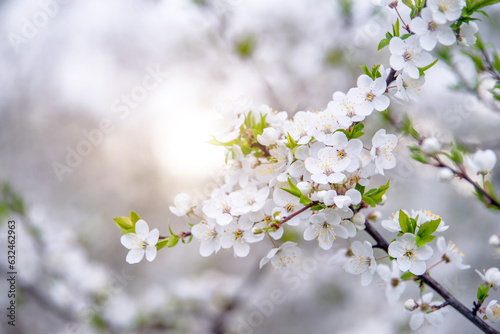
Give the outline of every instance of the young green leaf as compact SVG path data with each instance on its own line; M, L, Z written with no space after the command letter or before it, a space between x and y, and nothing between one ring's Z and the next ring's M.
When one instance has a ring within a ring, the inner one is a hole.
M164 238L166 239L159 240L157 244L156 245L157 250L159 250L165 247L165 245L166 247L169 241L169 238Z
M128 217L116 217L118 218L114 218L113 220L120 229L125 230L129 230L134 228L132 220Z

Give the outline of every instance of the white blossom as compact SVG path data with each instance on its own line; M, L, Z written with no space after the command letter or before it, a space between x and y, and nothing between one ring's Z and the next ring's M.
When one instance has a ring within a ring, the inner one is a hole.
M432 62L432 58L430 54L424 51L421 47L417 36L413 35L404 40L398 37L393 37L388 45L391 53L390 60L390 64L393 69L397 71L403 70L403 72L408 74L411 78L416 79L420 78L419 67L424 67L428 65Z
M377 172L384 175L384 169L393 169L396 165L396 160L393 151L397 144L398 140L396 136L392 134L386 134L386 129L381 129L377 131L372 139L372 148L370 152L371 156L374 161Z
M427 153L428 154L434 154L439 152L441 148L441 144L437 138L433 137L428 137L423 140L421 145L420 146L423 152Z
M351 93L358 102L362 105L367 107L367 109L373 110L382 111L388 108L390 101L388 97L384 95L387 85L385 79L381 77L377 78L374 80L364 73L363 75L359 76L357 80L357 88L352 88Z
M462 270L470 268L470 265L466 265L462 264L462 261L464 254L459 251L455 244L450 241L446 245L444 237L439 237L436 244L439 251L442 255L442 259L446 262L450 262L454 264L457 268Z
M466 163L468 167L475 171L479 174L486 174L491 172L496 163L497 159L496 155L493 151L488 149L489 150L480 150L476 151L472 157L466 157Z
M496 267L492 267L487 270L484 274L482 273L477 270L475 271L478 273L482 280L496 288L496 287L500 287L500 270Z
M179 193L174 199L174 206L170 206L169 208L171 212L175 214L177 216L183 216L190 212L192 206L192 202L191 198L188 194L184 193Z
M260 268L261 268L270 261L273 269L277 270L284 269L295 261L297 257L301 255L301 249L293 242L287 241L277 248L271 249L265 257L261 259L260 264Z
M460 26L459 43L461 45L465 46L469 46L475 44L477 39L475 35L479 30L479 29L476 23L472 21L468 22L470 23L464 23Z
M421 12L421 17L414 18L410 23L410 30L419 37L420 44L424 50L429 51L433 50L437 41L446 46L452 45L456 40L455 34L449 25L437 23L434 19L431 9L427 8L423 8Z
M431 10L434 21L439 24L444 24L448 21L455 21L461 17L462 11L466 4L465 0L428 0L426 4L429 9Z
M368 241L362 242L355 240L351 245L351 249L352 255L350 259L346 261L344 267L347 272L353 274L357 275L361 275L361 285L365 286L369 285L372 280L373 276L376 271L377 266L376 261L373 255L373 250L371 245Z
M417 246L415 235L406 232L403 236L399 237L389 245L388 254L392 257L396 259L399 269L404 272L409 271L415 275L421 275L425 272L426 268L425 260L427 260L432 256L433 252L432 248L428 245L424 245L420 247Z
M305 229L304 234L304 240L312 240L317 238L319 245L322 249L327 250L331 248L337 236L345 239L348 237L348 233L346 229L342 226L340 226L341 218L337 213L323 213L321 212L310 217L310 222L309 226Z
M492 322L496 322L500 321L500 306L497 302L497 300L491 300L487 306L485 310L485 314L488 320Z
M400 279L401 273L395 260L391 262L392 268L391 270L388 265L381 264L377 266L377 272L379 276L384 282L386 286L385 291L385 295L387 298L390 305L394 305L401 296L404 291L406 287L406 282ZM406 308L406 302L405 305Z
M149 232L149 226L144 220L140 219L135 223L135 233L130 233L123 235L120 240L123 246L130 250L127 255L126 260L128 263L132 264L140 262L146 253L146 259L151 262L155 259L157 252L156 245L159 238L159 232L156 228Z
M201 222L193 226L191 230L192 235L200 242L200 252L201 256L205 257L209 256L213 253L218 252L221 246L220 243L220 238L222 230L221 226L215 223L213 219L209 219L206 221Z
M441 308L437 310L433 310L432 306L435 306L441 303L432 301L433 293L428 293L423 295L421 300L417 303L421 306L416 310L415 310L410 320L410 327L412 330L416 330L426 323L435 326L440 326L444 323L444 319L443 314L448 310L445 308Z

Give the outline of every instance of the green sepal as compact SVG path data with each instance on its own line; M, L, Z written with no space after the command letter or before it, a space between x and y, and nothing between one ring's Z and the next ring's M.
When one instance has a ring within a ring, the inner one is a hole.
M361 194L362 195L364 194L365 190L365 186L361 186L358 182L355 186L355 189L359 191Z
M396 22L393 26L393 35L397 37L401 36L400 35L400 23L398 18Z
M188 244L192 241L193 237L192 233L186 241L183 237L181 240L182 240L182 243L187 244Z
M465 10L466 13L470 15L473 13L478 11L478 9L488 6L493 5L500 2L500 0L467 0L466 2L467 4Z
M159 250L165 247L169 241L169 238L164 238L166 239L159 240L157 244L156 245L156 249Z
M121 234L124 234L135 233L135 228L133 228L126 230L122 230Z
M398 220L400 225L401 231L404 233L402 234L409 233L414 234L415 230L413 227L413 225L410 218L409 217L403 210L400 210L399 213Z
M298 144L297 143L291 136L288 132L286 137L287 141L286 145L289 149L293 150Z
M418 247L421 247L426 244L429 243L434 240L435 236L433 235L428 235L430 236L422 237L416 236L416 243Z
M126 217L116 217L118 218L114 218L113 220L119 228L123 230L127 230L134 229L134 224L131 219L132 218Z

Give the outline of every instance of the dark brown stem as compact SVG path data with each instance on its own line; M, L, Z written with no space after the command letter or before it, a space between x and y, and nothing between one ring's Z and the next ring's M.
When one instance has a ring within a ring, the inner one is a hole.
M491 327L478 317L470 310L448 292L445 288L426 273L417 277L417 279L429 286L440 295L444 299L446 303L450 305L485 333L492 334L500 334L500 333ZM388 252L389 243L385 239L368 221L365 221L366 231L376 242L375 247L383 249L386 252ZM447 306L443 304L441 307Z

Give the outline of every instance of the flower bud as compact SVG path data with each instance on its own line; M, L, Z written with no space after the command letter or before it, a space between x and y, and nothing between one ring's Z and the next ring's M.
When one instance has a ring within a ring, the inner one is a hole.
M380 219L382 215L383 214L379 211L372 211L367 217L368 220L376 221Z
M357 212L351 219L352 223L359 229L364 229L365 225L365 220L366 218L364 214L360 212Z
M479 150L471 156L473 157L467 157L466 161L466 165L470 168L475 171L479 174L487 174L492 170L496 163L497 159L496 154L491 150L487 150L483 151Z
M441 145L437 138L433 137L427 137L429 138L425 138L420 146L421 150L426 153L431 155L436 153L440 151L441 147Z
M409 311L414 311L417 307L418 309L418 305L415 300L411 299L407 299L404 304L404 308Z
M454 174L450 169L446 168L440 168L440 169L438 172L438 176L439 180L443 182L447 182L452 180L454 176Z
M321 191L317 192L317 197L318 201L322 202L323 204L325 196L327 192L323 190L324 191Z
M489 238L489 242L490 246L495 247L499 247L500 245L500 239L499 235L493 235Z
M382 195L381 202L377 204L380 205L384 205L387 199L387 197L384 193L384 195Z
M303 194L307 195L307 194L311 193L312 189L312 187L311 183L307 182L300 182L296 185L302 193Z
M279 223L281 223L283 221L283 217L280 215L276 215L274 218L275 221Z
M258 235L258 234L262 234L264 232L262 228L257 226L254 226L252 229L253 234Z

